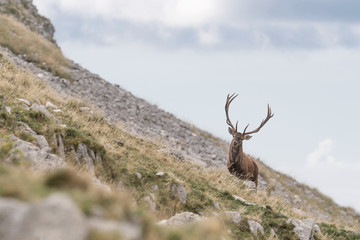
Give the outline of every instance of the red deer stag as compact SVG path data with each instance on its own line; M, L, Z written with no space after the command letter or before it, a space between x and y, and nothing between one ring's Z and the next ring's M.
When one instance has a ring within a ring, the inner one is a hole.
M254 160L248 156L243 152L242 142L251 138L250 134L258 132L267 122L270 118L275 115L271 113L271 109L268 104L268 111L266 119L261 122L260 126L256 129L252 131L246 132L249 125L247 125L242 133L237 131L238 121L234 127L230 120L228 112L230 103L239 95L232 94L227 96L226 104L225 106L226 118L227 118L226 122L229 126L228 131L233 137L230 147L229 152L229 157L227 163L227 167L230 173L242 180L250 180L254 182L257 188L258 182L258 167Z

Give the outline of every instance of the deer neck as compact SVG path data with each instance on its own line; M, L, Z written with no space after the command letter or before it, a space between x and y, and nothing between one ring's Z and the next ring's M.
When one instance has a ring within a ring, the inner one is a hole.
M243 160L244 156L242 145L241 143L241 145L236 147L232 146L230 156L231 154L231 158L232 162L241 162Z

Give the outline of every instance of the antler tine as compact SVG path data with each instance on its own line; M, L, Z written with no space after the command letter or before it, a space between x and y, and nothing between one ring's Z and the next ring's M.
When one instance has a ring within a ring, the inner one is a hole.
M247 129L249 125L248 123L243 132L243 135L245 135L246 129Z
M268 103L268 110L267 117L263 120L258 128L250 132L245 132L247 127L245 129L243 135L246 135L258 132L267 122L268 120L274 116L274 115L271 111L271 109Z
M232 95L228 94L227 97L227 98L225 106L226 118L227 116L226 123L233 129L235 129L236 132L237 130L237 125L236 123L236 128L234 128L234 127L229 117L228 111L230 104L238 95L238 94L233 93Z

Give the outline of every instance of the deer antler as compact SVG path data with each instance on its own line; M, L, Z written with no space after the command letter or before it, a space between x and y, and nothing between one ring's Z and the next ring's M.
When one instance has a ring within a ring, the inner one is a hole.
M230 119L229 116L228 111L230 104L238 95L239 94L235 95L235 93L231 95L229 94L228 93L227 98L225 106L225 110L227 119L226 122L231 128L237 132L237 128L238 122L236 122L236 127L234 128L233 124L232 124Z
M243 135L247 135L255 133L259 131L267 122L270 118L274 116L274 114L272 114L271 109L268 103L268 111L266 119L263 120L258 128L252 131L248 132L246 132L246 130L249 125L249 123L245 128L243 134Z

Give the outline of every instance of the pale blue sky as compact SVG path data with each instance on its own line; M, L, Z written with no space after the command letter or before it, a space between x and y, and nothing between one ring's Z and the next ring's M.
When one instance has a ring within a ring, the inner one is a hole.
M260 1L240 0L105 0L99 1L77 0L34 0L41 13L51 19L56 29L55 37L66 56L78 62L93 72L172 113L179 117L224 139L230 140L225 121L224 106L227 93L237 92L240 96L231 104L230 115L233 121L239 120L239 127L244 128L248 122L254 129L266 115L266 103L270 104L275 115L260 132L244 145L245 151L261 159L271 167L285 172L330 196L343 205L351 206L360 211L360 189L353 186L360 181L360 142L358 138L360 117L360 83L358 79L360 71L360 3L356 1L325 0L309 1L264 0Z

